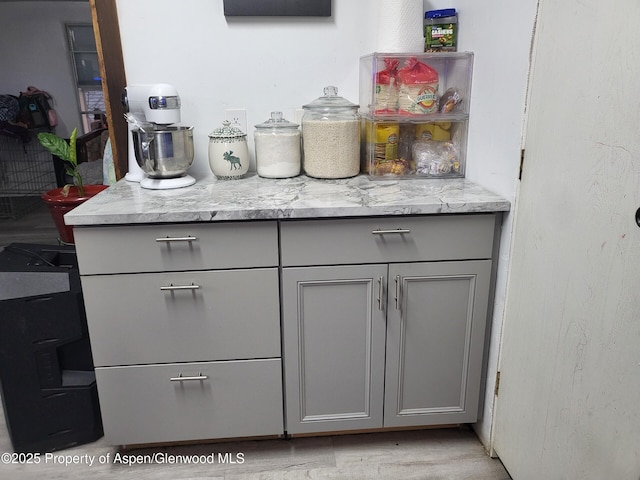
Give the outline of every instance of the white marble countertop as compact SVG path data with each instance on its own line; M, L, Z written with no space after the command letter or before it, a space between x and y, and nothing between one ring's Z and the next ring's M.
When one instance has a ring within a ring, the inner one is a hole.
M209 222L231 220L298 218L315 218L390 215L436 214L509 211L509 201L466 179L430 179L372 180L362 175L350 179L332 180L319 180L301 176L288 179L265 179L254 174L240 180L217 180L213 178L198 181L194 186L170 190L149 190L122 180L65 215L65 222L70 225L100 225L179 222Z

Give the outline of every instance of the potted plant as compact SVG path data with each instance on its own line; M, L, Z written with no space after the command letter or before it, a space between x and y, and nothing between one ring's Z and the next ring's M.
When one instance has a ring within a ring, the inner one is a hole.
M78 167L77 150L76 146L77 128L73 129L69 142L53 133L43 132L38 134L38 139L41 145L52 154L64 161L67 174L72 177L75 185L68 184L62 187L47 191L41 196L49 209L59 233L61 241L66 244L74 244L73 231L72 226L67 226L63 220L66 213L108 187L107 185L84 185Z

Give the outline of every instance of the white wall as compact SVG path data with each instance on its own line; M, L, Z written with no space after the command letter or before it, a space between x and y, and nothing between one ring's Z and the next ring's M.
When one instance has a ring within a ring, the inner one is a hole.
M35 86L50 93L54 100L53 106L58 113L59 123L55 132L66 138L76 126L82 131L82 126L77 95L74 85L73 72L69 56L65 28L65 23L91 23L91 14L88 2L68 1L49 2L45 1L0 2L0 94L9 94L17 96L29 86Z
M178 89L182 103L182 123L194 126L196 158L189 172L197 177L210 175L207 157L208 133L221 126L226 108L246 108L251 152L253 126L268 119L271 111L282 110L288 119L294 121L294 110L322 95L324 86L337 85L340 95L354 102L358 103L358 58L374 50L373 17L369 0L335 1L332 18L224 18L222 0L142 0L136 1L118 0L117 4L126 74L128 84L163 82L172 84Z
M251 151L253 126L267 119L271 110L281 110L292 120L294 109L320 96L325 85L338 85L341 95L354 102L358 102L358 61L360 56L374 52L376 46L377 2L370 0L333 0L333 17L314 19L302 18L224 19L222 0L118 0L117 3L127 80L128 84L162 82L176 85L182 100L182 123L194 126L196 159L190 172L199 178L210 174L207 157L208 133L221 125L226 108L247 108ZM429 9L456 6L460 20L459 50L475 51L475 59L466 176L514 202L516 195L530 45L537 0L489 0L480 3L470 0L451 2L426 0L424 5ZM507 216L503 236L497 288L485 420L477 426L481 438L488 446L493 399L492 395L502 317L512 217Z

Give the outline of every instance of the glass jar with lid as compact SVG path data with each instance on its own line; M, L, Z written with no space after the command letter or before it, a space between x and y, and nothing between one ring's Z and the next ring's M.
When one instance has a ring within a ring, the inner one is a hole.
M247 173L250 162L247 143L246 134L236 127L232 127L229 121L225 120L222 127L216 129L209 134L209 145L208 154L211 170L218 179L236 179L244 177Z
M271 112L271 118L264 122L255 126L256 130L254 134L257 172L259 176L269 178L287 178L299 175L301 167L301 137L298 124L290 122L283 118L282 112Z
M324 95L312 102L303 106L304 112L302 120L303 154L303 169L307 175L315 178L332 179L353 177L359 173L360 165L360 124L358 112L358 106L337 95L338 89L333 86L329 86L324 89Z

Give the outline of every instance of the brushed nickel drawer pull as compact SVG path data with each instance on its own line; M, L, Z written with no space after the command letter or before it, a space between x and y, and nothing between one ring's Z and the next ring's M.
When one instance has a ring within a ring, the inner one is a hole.
M196 290L200 288L200 285L198 285L191 283L193 284L187 285L175 285L171 284L167 286L161 286L160 289L161 291L165 291L186 290Z
M160 243L163 242L167 243L172 242L189 242L196 241L199 239L198 238L194 236L176 237L172 237L166 236L168 237L164 237L156 238L155 241Z
M198 376L183 376L181 372L177 377L172 377L171 376L170 381L174 382L193 381L203 381L208 379L208 375L204 375L200 372L199 371Z
M411 229L403 229L397 228L399 229L385 230L379 230L381 229L373 230L371 233L375 235L396 234L407 234L411 233Z

